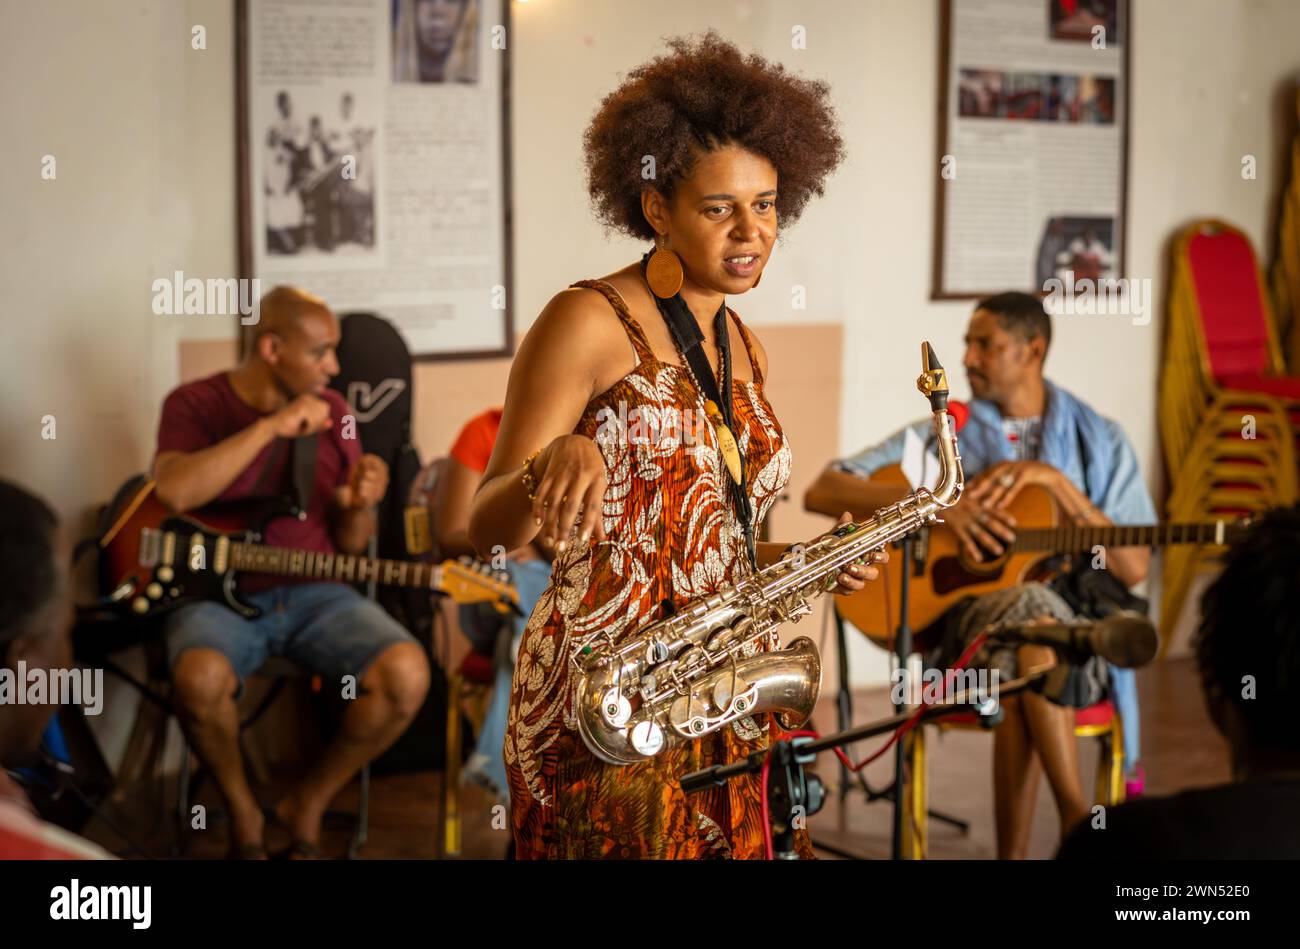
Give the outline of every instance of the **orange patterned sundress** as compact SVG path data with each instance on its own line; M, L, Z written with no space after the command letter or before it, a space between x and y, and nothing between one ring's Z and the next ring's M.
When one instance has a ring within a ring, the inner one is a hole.
M522 639L513 682L505 747L517 858L761 858L765 850L758 777L754 776L687 797L678 786L679 777L693 770L736 760L766 746L774 723L769 715L746 718L699 740L674 744L650 760L627 766L608 765L588 751L576 729L572 656L610 631L620 643L651 619L660 617L665 599L676 608L743 578L750 571L743 533L731 503L729 481L711 424L683 425L684 419L705 419L702 400L685 368L658 360L616 290L600 280L574 284L602 292L620 318L639 359L636 368L587 405L574 432L593 438L603 453L609 479L602 506L605 540L585 550L572 549L555 560L551 583L533 610ZM735 433L744 457L756 528L790 477L790 447L763 394L763 382L748 333L732 313L755 372L753 382L734 381ZM806 832L795 836L801 856L813 856ZM640 437L625 437L640 424Z

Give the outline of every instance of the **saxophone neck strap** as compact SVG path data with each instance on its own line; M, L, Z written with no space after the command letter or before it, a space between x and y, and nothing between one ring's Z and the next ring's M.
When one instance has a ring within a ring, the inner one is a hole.
M680 293L666 300L651 293L665 322L703 397L715 405L730 436L734 441L734 414L731 354L725 300L714 316L714 332L720 359L721 381L715 374L703 350L704 337L692 312ZM757 570L756 542L754 537L753 516L747 490L743 453L739 463L740 478L731 481L731 496L734 509L744 531L750 566ZM644 273L650 254L642 258L642 269Z

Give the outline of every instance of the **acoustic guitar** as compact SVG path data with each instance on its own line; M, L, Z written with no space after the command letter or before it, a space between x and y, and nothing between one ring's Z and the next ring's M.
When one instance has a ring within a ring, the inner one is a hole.
M245 618L256 618L261 612L240 595L235 581L241 572L351 583L375 582L380 585L416 588L448 596L459 603L490 603L499 613L519 612L517 593L504 574L472 561L411 562L263 545L261 524L250 527L247 510L207 511L190 515L174 515L156 498L152 480L125 494L112 513L111 525L100 540L102 577L110 603L139 617L149 617L191 602L207 599L222 602Z
M952 530L940 522L914 535L909 594L909 625L914 632L930 624L964 597L977 596L1051 575L1050 562L1061 555L1094 556L1094 549L1142 546L1158 547L1175 544L1224 545L1233 542L1247 526L1245 521L1086 527L1069 524L1050 491L1033 484L1022 489L1007 508L1017 524L1015 539L1000 556L979 562L971 561ZM852 596L837 598L837 609L843 618L880 645L889 645L899 624L902 571L906 566L896 550L887 563L879 564L880 578ZM898 465L882 468L870 480L907 486L907 481Z

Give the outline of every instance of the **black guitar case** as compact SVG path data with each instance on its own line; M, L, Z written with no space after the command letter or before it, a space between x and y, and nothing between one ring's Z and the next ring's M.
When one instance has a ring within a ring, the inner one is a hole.
M336 353L341 372L329 384L349 402L363 450L385 460L390 470L389 490L378 510L378 555L385 558L414 559L406 547L404 513L411 486L422 465L411 441L412 363L408 347L392 323L372 313L352 312L341 317L341 339ZM429 695L412 725L391 749L371 765L375 773L439 769L444 766L448 685L445 672L434 660L433 639L434 612L430 596L418 590L379 587L377 601L425 646L432 673ZM461 733L467 737L461 753L462 761L473 747L469 727L464 721Z

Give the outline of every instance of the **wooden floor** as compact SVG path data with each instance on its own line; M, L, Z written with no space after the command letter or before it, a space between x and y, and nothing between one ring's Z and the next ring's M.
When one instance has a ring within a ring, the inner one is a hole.
M1190 787L1217 784L1230 778L1226 745L1215 732L1204 707L1194 665L1191 659L1178 659L1140 670L1137 676L1142 716L1142 752L1147 794L1167 794ZM992 735L977 731L953 730L940 735L932 728L929 733L929 808L969 822L969 832L964 835L943 822L929 821L929 854L931 858L992 859L997 855L993 822ZM815 839L821 839L866 857L888 858L892 836L892 807L886 800L866 805L864 793L854 791L842 808L835 794L821 813L808 821ZM1052 858L1059 842L1059 823L1046 778L1040 784L1029 853L1030 858ZM1096 739L1078 741L1084 789L1092 789L1099 757ZM875 789L886 787L893 775L892 750L868 769L868 783ZM855 699L855 719L869 720L880 715L865 710L884 708L888 696L879 691ZM819 769L824 776L838 775L828 763ZM862 748L857 757L865 757L870 749Z
M1208 722L1192 661L1181 659L1154 665L1138 673L1148 794L1156 794L1222 782L1229 777L1225 747ZM930 807L970 822L966 836L934 820L929 826L931 858L992 858L995 852L992 820L991 735L965 731L936 736L930 742ZM442 856L439 810L442 777L437 772L376 777L372 782L368 841L359 853L362 859L430 859ZM808 821L815 840L830 842L864 857L886 858L890 852L891 805L885 800L867 804L863 793L854 790L842 805L838 793L832 793L825 809ZM462 858L499 859L505 856L510 838L502 813L482 791L472 788L462 791ZM157 801L116 809L110 816L135 839L144 855L170 857L176 840L171 818ZM210 785L196 798L212 816L206 829L189 832L182 855L192 858L219 858L225 854L228 838ZM358 796L356 783L336 799L323 841L327 857L345 857L351 839ZM1054 853L1060 831L1046 780L1042 781L1029 856L1046 859ZM855 694L855 720L860 723L890 714L885 689ZM101 821L95 821L87 834L113 851L130 857L123 840ZM888 753L868 769L867 780L875 788L883 788L892 774L892 756ZM1091 789L1097 761L1096 741L1081 741L1084 786ZM824 734L834 730L833 705L823 701L813 722ZM826 755L815 770L833 786L840 770ZM263 804L271 806L285 785L278 781L258 791ZM271 851L287 846L287 838L274 827L267 835ZM858 758L874 749L860 746Z

